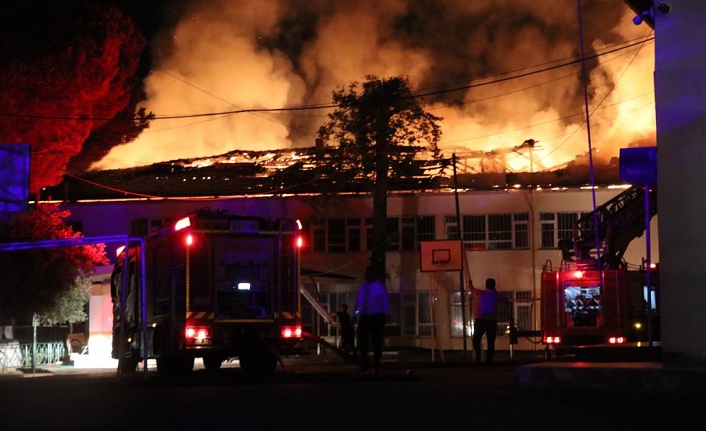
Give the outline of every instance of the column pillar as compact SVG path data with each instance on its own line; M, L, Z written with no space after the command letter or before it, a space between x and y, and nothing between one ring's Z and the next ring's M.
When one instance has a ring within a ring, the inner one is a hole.
M654 0L655 42L655 90L658 154L658 192L661 313L661 333L663 360L666 364L706 366L706 187L706 83L706 9L706 2L702 0Z

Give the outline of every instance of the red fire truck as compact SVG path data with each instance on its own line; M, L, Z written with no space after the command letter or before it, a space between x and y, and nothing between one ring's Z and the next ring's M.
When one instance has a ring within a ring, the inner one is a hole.
M143 239L140 246L121 252L112 275L113 325L113 358L119 359L119 368L123 371L135 371L140 360L154 358L160 373L187 372L193 369L194 358L202 358L205 369L219 369L224 361L238 357L243 370L274 370L280 356L295 348L301 336L298 284L299 269L298 252L301 245L300 226L296 221L237 216L205 209L167 225Z
M573 239L561 242L564 257L559 268L553 268L550 261L546 263L542 275L541 302L542 337L546 346L565 351L574 346L605 344L621 344L640 341L648 342L659 340L658 272L657 267L646 261L636 269L629 269L622 258L631 241L645 232L645 219L656 214L656 190L649 190L649 205L645 206L645 193L642 187L632 187L596 209L596 213L587 214L576 222ZM594 227L598 219L598 234Z

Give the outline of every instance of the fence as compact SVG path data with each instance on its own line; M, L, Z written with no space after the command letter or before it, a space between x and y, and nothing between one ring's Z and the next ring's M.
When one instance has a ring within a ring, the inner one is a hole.
M1 372L6 372L7 368L27 368L32 366L32 344L20 344L16 342L8 342L6 343L0 343L0 364ZM36 351L35 366L38 366L57 363L61 361L67 354L65 343L38 343Z

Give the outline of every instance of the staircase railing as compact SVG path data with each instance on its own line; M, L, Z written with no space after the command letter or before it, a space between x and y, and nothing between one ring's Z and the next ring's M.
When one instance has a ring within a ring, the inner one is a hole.
M302 295L312 306L316 311L326 322L328 324L334 327L339 327L337 320L333 318L331 314L318 300L305 286L300 283L299 290Z

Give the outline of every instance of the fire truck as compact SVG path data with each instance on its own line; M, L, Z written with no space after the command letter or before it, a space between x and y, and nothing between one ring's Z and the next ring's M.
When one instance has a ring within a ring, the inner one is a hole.
M546 347L564 351L579 346L606 344L625 344L635 342L650 342L659 340L659 321L658 267L649 262L644 262L636 268L629 268L623 260L623 256L630 242L645 232L646 218L652 218L657 212L657 193L655 188L649 190L647 195L642 187L633 186L597 208L595 212L587 214L577 220L574 227L573 238L561 241L562 261L559 267L553 268L550 260L545 264L541 279L541 309L542 337Z
M300 305L298 291L300 234L298 221L279 219L275 220L232 215L225 212L203 209L163 227L141 240L140 245L120 251L111 279L111 291L113 306L113 358L118 359L119 371L134 372L140 360L155 359L159 373L189 372L193 369L195 358L202 358L205 369L218 370L224 362L238 357L242 370L273 371L281 356L294 350L301 336Z

